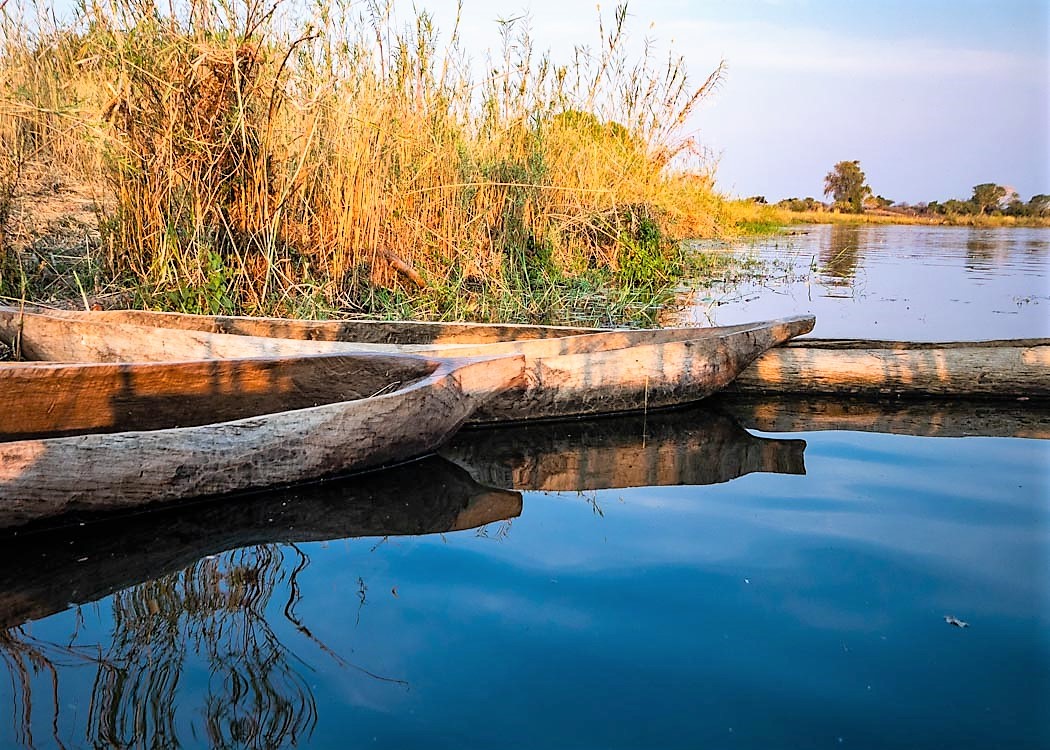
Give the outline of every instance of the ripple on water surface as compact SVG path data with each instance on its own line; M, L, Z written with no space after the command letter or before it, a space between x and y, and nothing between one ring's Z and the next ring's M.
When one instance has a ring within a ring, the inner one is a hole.
M806 312L816 314L817 325L813 335L826 338L868 338L923 341L1050 337L1050 228L981 229L957 227L862 225L820 225L791 229L792 234L754 241L753 250L770 264L768 277L757 283L729 288L717 287L697 292L683 320L722 325Z

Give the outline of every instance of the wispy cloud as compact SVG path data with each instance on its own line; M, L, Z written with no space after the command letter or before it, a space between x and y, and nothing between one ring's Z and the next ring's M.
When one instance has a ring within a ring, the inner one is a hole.
M1044 61L1029 59L1022 54L992 49L949 47L916 37L903 37L891 39L865 38L815 29L786 28L760 21L728 22L694 20L680 23L676 29L677 39L726 58L732 68L759 69L785 73L832 74L883 78L901 76L966 76L987 78L1040 75Z

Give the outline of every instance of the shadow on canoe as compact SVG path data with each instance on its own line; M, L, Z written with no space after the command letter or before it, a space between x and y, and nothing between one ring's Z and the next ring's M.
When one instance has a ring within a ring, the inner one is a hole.
M466 472L441 458L433 457L384 471L266 493L181 504L123 516L91 514L71 515L6 531L0 539L0 630L105 597L111 593L184 568L202 558L249 545L326 541L349 538L442 533L474 528L520 516L523 501L519 493L478 485Z
M351 335L345 323L330 320L304 330L307 321L272 322L263 329L274 334L311 336L320 329L331 334L318 338L237 335L213 332L213 328L231 329L213 318L157 315L151 319L158 323L182 323L178 328L146 327L107 313L54 312L46 315L0 307L0 339L10 343L28 359L57 362L101 363L134 362L138 373L162 371L171 363L203 360L270 358L301 358L362 352L449 358L522 356L524 376L477 406L469 421L476 423L494 423L650 410L698 401L724 387L765 350L812 330L815 320L807 315L724 327L602 331L579 334L576 329L553 329L549 337L493 341L491 328L470 342L468 326L457 324L463 330L452 343L433 343L434 332L419 334L426 344L380 344L365 340L330 340L336 336ZM535 329L497 326L499 336L512 335L507 329L536 333ZM400 329L427 325L370 323L375 329L394 324ZM63 398L53 394L56 404Z
M696 407L583 421L551 422L472 430L459 433L440 454L468 470L475 480L487 485L522 490L569 492L642 486L701 485L725 482L753 472L804 474L805 441L762 438L750 434L729 417L706 408Z

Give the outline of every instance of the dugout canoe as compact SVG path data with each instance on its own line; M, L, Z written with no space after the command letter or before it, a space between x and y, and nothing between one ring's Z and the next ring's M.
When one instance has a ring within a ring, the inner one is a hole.
M1050 398L1050 338L1016 339L970 342L914 342L802 338L764 352L736 378L729 390L752 393L917 397L959 396L970 398ZM244 335L315 340L412 345L427 344L457 345L584 336L604 329L519 325L361 321L314 321L226 316L206 316L138 311L108 311L93 314L106 321ZM58 313L81 318L85 313Z
M896 396L917 397L1026 398L1045 399L1050 397L1050 338L963 342L908 342L894 341L810 339L791 343L763 355L735 381L731 390L742 393L831 395L875 397Z
M361 351L420 354L432 357L489 357L518 354L525 358L524 380L494 396L474 413L473 424L652 410L697 401L724 387L761 352L811 330L815 319L805 316L718 328L689 328L608 331L561 335L503 341L396 344L335 340L323 338L300 339L220 333L189 328L158 328L123 322L118 315L102 313L38 314L0 308L0 338L13 345L28 359L73 362L151 362L268 357L293 357ZM282 328L271 333L290 333ZM186 325L192 320L179 317Z
M80 605L94 602L112 593L198 565L201 560L233 550L254 545L330 541L353 538L444 533L467 530L517 517L523 508L521 494L479 485L463 469L434 456L401 466L357 476L229 498L182 503L134 513L78 514L0 532L0 631Z
M724 414L699 405L646 415L635 414L572 422L547 422L461 431L438 454L464 468L479 484L512 490L578 493L582 491L650 486L703 485L723 483L754 472L805 474L805 440L764 438L752 435Z
M182 400L198 425L0 442L0 528L66 512L125 507L283 485L398 463L434 450L454 433L484 401L522 378L523 358L511 356L493 359L444 360L410 355L344 354L290 362L299 379L284 371L285 361L263 362L264 382L275 383L288 376L291 384L284 392L271 387L265 401L232 399L221 415L229 421L214 422L200 403L214 404L240 388L241 369L232 380L221 362L203 363L215 370L186 386L174 381L183 371L169 368L163 372ZM44 408L44 402L25 400L15 377L4 381L3 421L15 425L29 407ZM16 363L0 369L60 383L63 369L88 379L93 366L40 365L25 367ZM127 377L126 400L145 410L158 401L158 388L136 393L134 364L116 370ZM89 388L83 380L79 390L51 400L57 408L72 409ZM194 412L192 394L203 397ZM169 411L177 417L178 405L169 403Z

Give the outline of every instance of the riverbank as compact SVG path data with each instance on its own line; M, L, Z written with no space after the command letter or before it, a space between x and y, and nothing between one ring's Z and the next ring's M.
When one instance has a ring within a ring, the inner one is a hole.
M698 145L681 129L692 111L721 80L722 68L691 84L679 59L632 58L625 50L627 13L619 9L595 28L595 54L561 61L534 48L523 21L502 24L505 55L479 80L454 34L442 36L424 12L402 24L389 6L317 4L306 18L282 4L258 18L230 16L221 2L201 4L185 19L124 0L84 8L68 23L2 15L4 45L0 51L0 295L10 298L202 312L319 316L338 314L436 319L652 324L684 278L724 271L726 258L686 255L681 240L733 232Z
M733 226L739 231L746 234L770 234L785 226L812 224L853 225L867 224L931 226L966 226L978 228L1017 227L1037 228L1050 226L1050 217L1020 217L1004 215L954 214L944 215L919 215L887 210L871 210L857 214L826 210L794 211L777 206L737 200L727 202L726 213L734 217Z
M365 284L329 297L336 284L320 274L284 288L266 304L249 305L237 295L238 269L221 256L214 257L203 278L148 282L131 274L114 274L107 264L106 213L97 204L100 187L73 182L51 171L23 180L24 187L3 225L4 255L2 304L27 302L68 309L114 309L135 308L210 314L248 314L306 318L361 318L503 322L595 326L653 326L665 321L679 306L678 290L684 285L732 284L751 275L757 265L745 255L724 251L703 251L664 238L649 258L638 252L633 266L595 266L573 269L519 255L520 267L509 263L494 277L455 275L448 279L421 273L422 283Z

